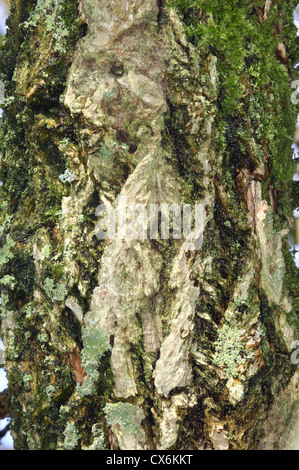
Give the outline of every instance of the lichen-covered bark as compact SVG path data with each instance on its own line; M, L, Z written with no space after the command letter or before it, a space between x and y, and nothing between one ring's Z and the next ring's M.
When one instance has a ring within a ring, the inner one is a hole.
M271 418L267 422L270 404L288 384L296 371L289 358L292 342L298 338L298 278L285 238L289 229L289 215L295 204L290 147L296 112L290 101L292 72L295 61L296 33L291 20L296 1L232 1L82 0L21 0L13 2L8 31L2 51L1 70L6 83L5 139L1 165L1 203L2 247L0 252L2 312L1 325L9 383L9 398L16 449L246 449L269 445ZM186 240L98 240L96 208L103 203L115 207L122 196L129 206L168 203L204 204L205 216L202 248L190 250Z

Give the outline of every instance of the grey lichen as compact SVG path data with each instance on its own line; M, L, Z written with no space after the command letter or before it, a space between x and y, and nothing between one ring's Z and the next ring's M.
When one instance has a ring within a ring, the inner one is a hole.
M65 429L63 433L65 437L63 446L65 450L71 450L75 449L78 445L80 438L80 437L79 433L78 433L74 422L68 422Z
M14 254L13 256L12 248L16 245L15 244L14 240L9 236L11 235L7 235L6 240L6 242L2 248L0 248L0 268L2 268L9 260L13 258Z
M5 286L7 288L13 289L15 287L16 281L15 277L10 275L4 275L0 280L0 284L1 286Z
M68 182L69 183L73 182L75 179L75 177L73 173L68 169L64 171L64 173L59 176L60 181L64 183Z
M92 328L89 326L84 326L82 331L83 349L81 353L82 365L88 376L84 380L82 384L77 384L77 391L80 396L92 395L95 391L95 384L99 378L99 374L98 369L100 361L106 352L111 350L110 337L106 331L102 328Z
M51 400L52 397L55 392L55 387L52 385L48 385L50 386L46 387L46 392L49 399Z
M101 428L96 424L92 426L92 434L94 438L93 443L88 447L84 447L81 449L86 450L104 450L106 449L105 442L105 438L103 429Z
M51 246L48 244L47 244L42 248L41 253L41 260L44 261L44 260L49 258L51 254Z
M24 374L23 378L23 382L26 389L28 388L30 391L30 385L31 387L32 381L33 379L31 374L27 373L25 374Z
M63 18L63 2L60 0L38 0L35 8L29 18L23 24L23 29L36 28L41 19L44 18L46 25L45 29L48 34L51 33L54 41L55 42L54 49L55 52L66 52L66 39L69 35L69 31L67 27Z
M121 429L122 433L137 434L140 425L143 418L143 414L141 410L137 405L133 405L129 403L120 402L113 404L110 403L105 406L104 410L106 414L107 418L107 422L109 426L119 425Z
M46 278L44 284L44 289L45 291L48 296L53 301L62 302L65 298L67 295L67 291L66 284L62 282L55 286L53 279L49 278Z
M246 351L244 347L240 332L237 327L232 327L228 325L224 325L218 332L218 338L215 344L215 353L213 363L218 366L223 368L226 377L237 377L238 373L237 369L239 365L244 363L255 355L253 352Z

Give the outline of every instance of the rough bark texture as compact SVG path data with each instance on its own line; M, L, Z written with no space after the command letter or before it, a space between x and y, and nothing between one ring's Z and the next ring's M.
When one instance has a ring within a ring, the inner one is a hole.
M297 43L292 17L297 1L111 0L14 0L0 63L6 87L1 199L2 246L0 253L2 310L1 325L9 383L9 398L15 447L21 449L245 449L289 446L282 436L272 437L271 418L283 409L276 402L267 420L272 403L291 380L296 368L290 362L291 343L298 338L298 276L285 239L296 200L290 145L297 115L290 98ZM127 204L174 203L204 204L206 214L202 248L188 251L185 240L116 240L101 242L96 236L96 207L102 203L116 205L118 196L126 196ZM294 407L299 393L293 377L286 400ZM75 178L64 182L58 178L68 169ZM283 425L290 425L291 414L287 410Z

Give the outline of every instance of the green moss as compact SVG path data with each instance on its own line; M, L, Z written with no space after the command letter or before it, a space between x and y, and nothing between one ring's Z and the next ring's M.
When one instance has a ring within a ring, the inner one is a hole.
M23 298L29 299L33 292L34 287L35 283L35 267L33 258L30 252L30 248L28 246L28 252L21 246L15 249L13 262L10 269L12 275L16 278L17 282L16 289L17 287L17 295Z
M283 288L285 293L292 297L292 306L293 308L290 316L292 319L291 324L299 334L299 294L299 282L298 269L295 264L294 259L289 250L290 249L289 245L287 241L285 241L283 247L283 252L285 264L286 270L285 268L284 284Z
M64 88L71 57L77 40L81 34L76 1L70 0L55 2L46 1L46 9L41 10L41 1L27 0L12 3L9 27L1 52L1 76L4 80L6 95L2 133L4 137L1 165L1 206L0 221L9 244L2 244L3 264L1 268L4 277L1 294L2 300L1 310L10 318L12 325L7 351L10 395L14 403L12 428L16 433L15 445L17 449L51 449L56 447L58 436L62 436L65 423L59 416L59 408L68 401L75 388L75 383L67 352L73 345L72 335L60 320L62 305L56 305L54 310L47 297L33 302L33 288L42 289L42 279L48 279L46 286L51 301L62 302L67 293L63 275L65 266L51 259L51 247L61 247L63 243L58 233L61 220L61 197L68 195L68 189L59 183L59 175L65 170L68 157L72 161L78 158L78 144L76 140L74 123L59 101ZM47 227L47 244L42 251L43 271L36 273L33 255L33 247L40 239L39 227ZM11 293L9 281L12 276L16 279L16 290ZM9 224L7 213L12 220ZM33 96L27 93L34 90Z
M166 5L175 8L182 18L188 38L201 52L208 50L217 57L217 64L220 93L218 100L217 126L222 140L222 149L226 149L227 135L234 121L234 136L241 146L250 135L256 140L258 153L255 160L262 160L266 150L268 160L278 186L292 178L293 165L290 156L290 147L296 119L296 108L291 104L290 71L275 55L278 43L283 41L286 46L290 66L297 62L297 46L296 31L293 21L293 11L291 5L281 14L285 2L277 1L271 6L268 21L260 23L255 5L246 1L230 0L213 1L199 0L167 0ZM282 34L278 34L275 28L280 14ZM243 156L244 160L249 157L245 142ZM294 0L293 9L297 6ZM243 152L239 152L241 159Z

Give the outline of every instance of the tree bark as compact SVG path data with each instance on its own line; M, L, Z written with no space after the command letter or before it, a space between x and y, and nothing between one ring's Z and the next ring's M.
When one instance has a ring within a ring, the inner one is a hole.
M250 449L284 445L270 438L271 405L292 380L296 368L290 360L293 340L298 339L298 277L286 238L292 224L291 213L298 203L290 148L296 120L296 110L290 99L298 43L292 17L296 1L114 0L12 0L8 31L1 53L1 68L6 90L3 155L1 161L1 294L2 298L1 333L5 346L5 365L8 375L12 431L16 449ZM125 197L128 208L135 204L204 204L205 218L202 247L190 250L185 239L101 240L97 237L97 207L101 204L116 206L120 196ZM296 403L296 391L289 400Z

